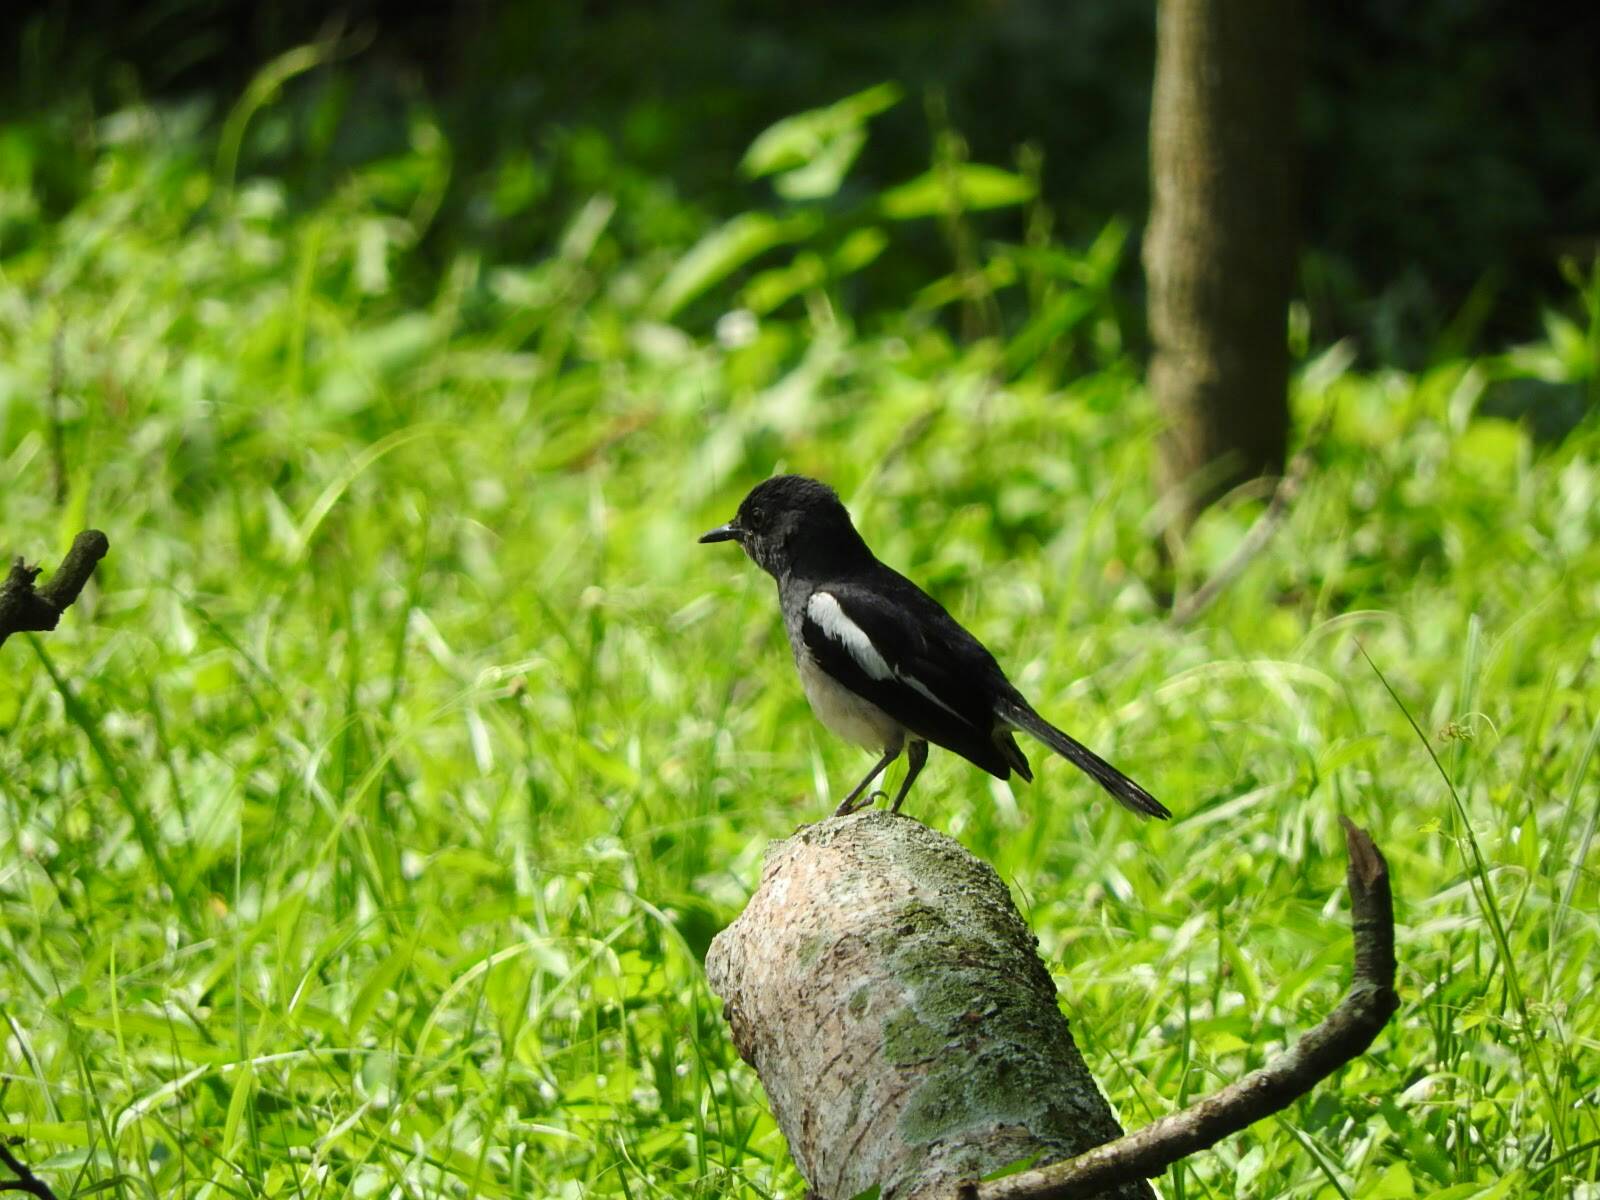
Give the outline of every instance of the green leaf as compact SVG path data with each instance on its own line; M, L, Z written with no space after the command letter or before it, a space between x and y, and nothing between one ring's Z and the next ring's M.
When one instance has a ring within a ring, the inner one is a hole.
M866 142L865 130L854 128L842 131L836 136L829 139L809 162L802 166L777 176L774 182L775 190L786 199L795 200L825 199L837 192L846 174Z
M752 179L783 171L795 171L830 153L839 155L835 143L860 135L860 129L868 119L894 106L904 94L896 84L884 83L847 97L828 106L792 115L767 128L753 141L740 164L741 173ZM859 142L849 154L851 160L860 147Z
M80 1121L45 1122L21 1121L0 1121L0 1136L20 1142L26 1140L74 1145L87 1145L91 1138L91 1129Z
M354 1042L360 1038L363 1029L386 993L390 990L409 964L411 956L409 949L406 953L395 952L390 954L377 964L361 987L352 1005L348 1020L349 1037Z
M808 213L780 219L763 213L751 212L734 217L703 238L673 266L655 293L650 306L652 315L662 319L670 318L689 302L754 258L775 246L804 239L819 227L819 219Z
M914 311L928 311L967 299L973 294L974 279L970 273L957 272L942 278L924 287L914 296L910 307ZM1019 281L1014 262L1009 258L997 257L982 266L980 273L982 280L989 290L996 291L1013 286Z
M1009 374L1018 374L1095 312L1098 302L1093 294L1083 289L1073 288L1062 292L1051 298L1005 348L1006 367Z
M1520 1170L1514 1170L1497 1180L1486 1182L1471 1182L1452 1186L1430 1193L1430 1200L1500 1200L1511 1193L1511 1189L1523 1183L1524 1173Z
M225 1116L222 1141L222 1154L226 1157L231 1157L239 1143L239 1135L249 1098L253 1094L255 1082L253 1062L245 1062L241 1066L234 1084Z
M813 253L801 252L790 264L758 273L744 289L741 298L744 305L758 315L765 315L804 290L821 285L826 279L827 273L823 260Z
M1398 1162L1391 1165L1382 1175L1373 1187L1361 1193L1363 1200L1406 1200L1416 1195L1416 1188L1408 1167L1404 1163Z
M930 171L884 192L878 205L883 215L892 219L904 220L1016 205L1031 200L1035 194L1034 184L1023 176L984 164L968 163Z
M1455 455L1484 479L1505 479L1514 473L1527 448L1527 431L1520 424L1492 418L1479 418L1455 441L1452 449Z
M871 226L853 230L840 244L832 256L834 271L840 275L850 274L865 267L877 258L888 245L888 237L882 230Z

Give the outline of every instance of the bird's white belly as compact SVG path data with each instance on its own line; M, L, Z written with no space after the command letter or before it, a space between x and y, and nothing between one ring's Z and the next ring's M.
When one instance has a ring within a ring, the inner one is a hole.
M804 691L815 716L834 734L857 745L878 752L901 748L905 739L905 728L881 708L844 687L819 667L809 654L802 652L796 658Z

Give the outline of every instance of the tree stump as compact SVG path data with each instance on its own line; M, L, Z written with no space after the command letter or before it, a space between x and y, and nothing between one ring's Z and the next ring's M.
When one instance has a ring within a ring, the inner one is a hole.
M819 1200L847 1200L877 1185L882 1200L951 1195L956 1186L1026 1160L1056 1162L1118 1137L1122 1132L1077 1049L1032 936L995 871L949 838L909 818L871 810L811 826L770 847L760 887L740 917L714 939L705 962L710 985L723 999L737 1050L758 1072L797 1165ZM1123 1200L1150 1200L1149 1186L1138 1180L1105 1193Z

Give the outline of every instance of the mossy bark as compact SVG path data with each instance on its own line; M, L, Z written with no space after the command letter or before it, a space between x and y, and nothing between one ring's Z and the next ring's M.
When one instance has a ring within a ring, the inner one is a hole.
M1112 1139L1122 1133L1076 1047L1033 938L996 873L952 840L911 819L872 810L805 828L770 849L760 888L740 917L714 940L705 963L712 988L723 997L736 1048L756 1068L801 1172L820 1200L846 1200L877 1185L882 1200L948 1195L953 1186L1025 1160L1055 1162ZM1152 1195L1141 1181L1107 1193L1128 1200Z

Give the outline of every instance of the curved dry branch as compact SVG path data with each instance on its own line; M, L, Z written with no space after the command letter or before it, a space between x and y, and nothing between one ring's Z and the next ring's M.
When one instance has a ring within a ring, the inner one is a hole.
M1095 1196L1128 1181L1154 1177L1176 1162L1210 1146L1290 1104L1339 1067L1364 1052L1397 1008L1392 897L1386 862L1368 834L1342 817L1347 839L1354 947L1354 975L1349 992L1331 1014L1273 1062L1185 1109L1068 1160L959 1190L964 1200L1066 1200Z
M36 589L34 585L41 568L27 566L22 558L16 558L0 590L0 645L13 633L28 631L47 631L55 629L63 611L75 601L99 562L109 550L108 538L99 530L86 530L78 534L60 566L48 582Z

